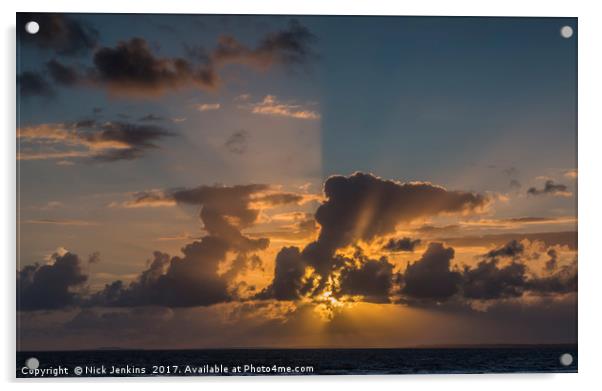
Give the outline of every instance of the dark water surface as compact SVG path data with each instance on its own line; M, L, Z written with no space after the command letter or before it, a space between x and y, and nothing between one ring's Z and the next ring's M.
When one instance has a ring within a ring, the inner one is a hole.
M259 375L295 375L400 374L497 373L534 372L577 372L577 346L531 346L527 347L384 349L225 349L203 350L114 350L35 352L17 352L17 377L39 377L43 369L43 377L66 376L84 377L99 376L170 376ZM39 360L38 376L24 368L26 360L33 356ZM568 366L561 365L560 356L566 353L572 354L573 363Z

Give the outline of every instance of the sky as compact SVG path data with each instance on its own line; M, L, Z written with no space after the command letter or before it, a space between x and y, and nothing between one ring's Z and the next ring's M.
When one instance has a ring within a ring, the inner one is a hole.
M577 279L577 20L573 18L382 17L98 14L22 14L17 15L17 148L18 170L17 349L22 350L96 349L106 347L145 348L310 347L390 347L534 343L576 343ZM39 22L38 34L25 33L25 22ZM571 38L560 35L563 25L574 29Z

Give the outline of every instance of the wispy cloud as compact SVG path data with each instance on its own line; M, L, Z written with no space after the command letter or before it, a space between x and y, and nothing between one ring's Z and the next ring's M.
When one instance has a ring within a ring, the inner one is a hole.
M195 106L197 110L202 112L209 111L219 110L221 108L221 104L219 103L206 103L202 104L198 104Z
M171 195L161 190L154 189L147 191L133 193L133 199L122 202L112 202L108 207L137 208L144 208L148 207L152 208L163 207L171 207L176 206L176 202Z
M75 226L91 226L98 225L97 223L81 220L72 220L64 219L66 220L58 219L33 219L29 220L26 220L22 223L29 224L45 224L54 225Z
M94 120L87 120L73 123L40 124L17 129L17 137L20 143L19 160L37 160L83 158L90 158L105 161L128 160L142 157L146 150L158 148L156 142L172 134L161 127L153 125L143 125L124 122L105 122L101 123Z
M309 120L316 120L320 119L320 115L318 112L295 103L288 103L279 101L275 95L266 95L262 101L250 104L250 109L252 113L257 114L273 116L289 117L298 119Z
M572 169L565 171L564 174L565 177L574 179L578 177L578 174L577 169Z

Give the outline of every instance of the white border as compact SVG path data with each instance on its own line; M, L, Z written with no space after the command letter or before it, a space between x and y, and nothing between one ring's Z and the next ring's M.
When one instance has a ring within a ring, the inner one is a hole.
M310 14L495 16L564 16L579 17L579 255L579 375L484 375L377 376L274 378L227 378L155 379L143 381L136 379L98 379L84 386L92 390L104 389L111 383L124 388L136 387L135 383L143 382L151 390L164 389L168 383L177 383L178 387L199 389L209 387L232 389L236 388L305 390L309 387L332 387L339 383L353 390L367 388L377 381L377 387L425 388L505 390L530 386L546 391L593 388L600 383L599 377L601 319L599 286L602 275L598 225L602 220L599 205L602 192L599 169L601 168L600 103L602 57L600 47L602 24L600 8L595 1L540 1L512 0L498 1L428 0L403 1L369 0L304 0L297 3L272 0L231 0L193 2L189 0L143 1L104 0L95 2L85 2L73 0L21 0L15 5L4 1L1 6L3 58L0 64L3 90L0 95L2 115L5 125L2 135L1 177L2 219L0 238L2 242L4 274L4 309L0 325L4 341L0 364L1 379L10 387L30 389L41 387L52 389L81 388L85 382L81 380L46 382L14 381L15 313L15 115L15 11L158 13Z

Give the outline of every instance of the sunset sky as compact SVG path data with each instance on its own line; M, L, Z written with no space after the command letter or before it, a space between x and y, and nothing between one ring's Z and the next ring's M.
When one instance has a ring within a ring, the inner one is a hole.
M514 343L576 343L577 279L577 19L568 18L492 18L58 14L17 14L18 126L18 254L17 269L18 349L297 347L390 347ZM37 35L24 33L24 24L33 19L41 25ZM567 24L576 32L570 39L562 37L559 30Z

